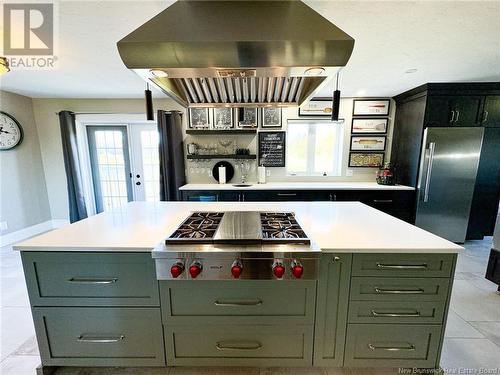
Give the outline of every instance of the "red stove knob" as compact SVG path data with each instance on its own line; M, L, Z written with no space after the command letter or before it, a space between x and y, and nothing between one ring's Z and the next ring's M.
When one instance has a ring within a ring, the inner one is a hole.
M170 271L173 278L176 278L180 276L184 270L184 265L182 262L178 262L171 266L171 268Z
M275 276L275 277L280 279L284 276L285 272L285 268L283 264L280 262L275 262L273 266L273 272Z
M202 264L199 262L193 262L189 268L189 271L191 278L196 278L202 271Z
M293 260L291 266L291 271L294 277L297 278L301 278L303 274L304 270L304 269L301 263L296 260Z
M234 278L238 278L240 277L243 270L243 267L241 261L237 260L235 260L232 265L231 268L231 273Z

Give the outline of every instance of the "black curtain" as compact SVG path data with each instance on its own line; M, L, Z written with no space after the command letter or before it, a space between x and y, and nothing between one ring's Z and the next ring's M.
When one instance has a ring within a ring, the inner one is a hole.
M82 175L81 174L79 157L77 145L76 129L75 116L73 112L67 111L60 111L59 116L60 126L67 184L67 188L69 201L69 211L71 223L87 218L87 213L83 187Z
M160 201L177 201L181 200L179 187L185 184L184 151L182 125L182 113L177 111L167 111L159 110L157 118L158 120L159 144L160 168Z

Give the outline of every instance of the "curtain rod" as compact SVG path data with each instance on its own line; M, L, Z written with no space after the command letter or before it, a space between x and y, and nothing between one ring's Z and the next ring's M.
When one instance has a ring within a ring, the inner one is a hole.
M139 114L140 115L147 115L143 112L71 112L75 115L126 115L135 115ZM167 113L182 113L182 111L174 110L168 110ZM58 116L60 112L55 112L55 116L56 114Z

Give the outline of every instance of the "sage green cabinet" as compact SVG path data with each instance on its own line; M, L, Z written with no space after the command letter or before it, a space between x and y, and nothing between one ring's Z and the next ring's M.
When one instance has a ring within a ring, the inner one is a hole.
M394 254L383 253L379 254L354 254L353 259L353 267L352 272L353 276L369 276L392 277L450 277L454 259L454 254Z
M167 362L169 366L288 366L312 366L313 329L311 325L236 325L226 324L224 325L166 325L165 330L165 340L167 347Z
M158 282L155 273L154 263L150 253L110 253L68 252L22 252L23 265L31 304L35 306L159 306Z
M165 361L160 312L158 308L118 308L58 307L34 307L33 316L43 366L165 366Z
M280 281L272 280L228 280L226 281L206 281L202 283L195 281L160 281L160 288L162 308L164 320L172 324L187 324L195 322L206 324L228 323L283 324L314 324L316 281L310 280L284 280Z
M338 367L342 366L347 322L349 291L352 254L325 254L321 255L320 276L318 286L315 331L314 354L314 366L331 366Z

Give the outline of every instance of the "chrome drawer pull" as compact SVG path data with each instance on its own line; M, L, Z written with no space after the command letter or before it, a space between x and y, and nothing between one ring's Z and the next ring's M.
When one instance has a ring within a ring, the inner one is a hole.
M277 193L278 196L295 196L298 194L296 193Z
M420 317L421 315L419 311L417 311L414 313L381 313L374 310L371 310L371 314L376 317Z
M376 287L374 289L376 293L383 294L420 294L424 293L424 290L420 288L418 289L405 290L391 289L384 289Z
M377 263L377 267L381 269L408 269L412 270L419 269L427 269L428 267L428 265L424 263L425 264L415 265L401 265L393 264L395 265L389 264L387 264Z
M243 344L245 343L239 342L232 344L227 341L225 342L221 341L216 343L216 349L220 351L229 350L258 350L262 348L262 344L260 342L256 341L252 342L248 342L248 345Z
M407 347L389 347L377 346L370 343L368 346L370 350L377 350L396 351L411 351L415 350L415 346L409 343Z
M116 336L112 337L107 337L89 336L81 335L76 339L80 342L97 343L115 343L124 340L125 336L123 335Z
M258 306L263 304L263 300L247 301L241 301L227 302L216 300L215 299L214 304L217 306L229 306L233 307L238 306Z
M88 284L110 284L118 282L118 278L74 278L76 277L69 279L68 281L73 283Z
M373 202L376 203L393 203L393 200L391 199L373 199Z

